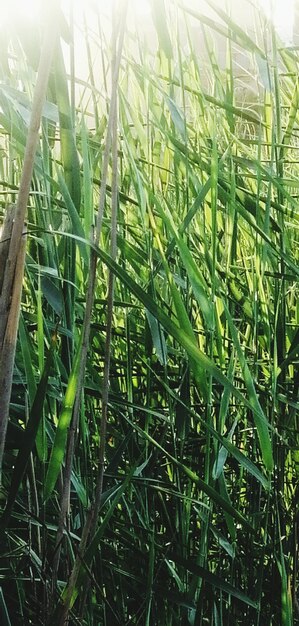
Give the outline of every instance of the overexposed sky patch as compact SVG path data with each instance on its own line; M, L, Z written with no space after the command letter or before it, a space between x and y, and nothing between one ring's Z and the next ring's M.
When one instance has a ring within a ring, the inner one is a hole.
M282 41L286 44L292 43L294 15L294 8L295 0L256 0L267 16L271 18ZM8 21L16 19L32 20L38 15L44 3L52 0L0 0L0 21L4 24ZM145 20L151 16L150 0L129 0L129 8L137 17ZM73 0L75 6L83 6L88 7L88 3L92 6L98 6L106 15L110 13L112 7L114 6L115 0ZM205 12L205 0L185 0L187 5L199 10ZM71 0L62 0L62 4L65 8L69 7ZM213 0L222 7L226 4L221 0ZM241 5L243 0L240 0Z
M259 0L260 7L265 11L266 15L272 19L276 28L277 32L279 36L285 44L292 44L295 4L295 0Z
M36 17L42 9L44 3L52 0L0 0L0 11L1 15L0 19L2 23L13 18L22 16L24 18L31 19ZM96 6L104 12L109 12L115 3L115 0L84 0L73 0L74 4L88 7L88 4L95 7ZM129 5L136 15L145 17L149 15L151 10L150 7L149 0L129 0ZM61 0L62 7L68 8L72 0Z

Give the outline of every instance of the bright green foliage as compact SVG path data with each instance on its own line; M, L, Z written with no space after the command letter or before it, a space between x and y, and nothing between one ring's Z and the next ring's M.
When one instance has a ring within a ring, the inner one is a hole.
M118 83L118 187L117 260L110 253L113 158L109 162L105 204L98 246L91 237L98 206L109 120L113 27L93 4L57 14L60 36L48 89L28 209L28 242L22 306L1 491L0 624L57 626L66 600L70 606L70 624L153 626L266 626L298 624L297 578L297 537L299 458L298 412L299 406L299 339L298 86L299 58L297 48L284 47L262 13L245 0L240 0L254 15L250 32L216 1L206 0L210 11L187 9L177 0L149 0L148 34L129 9ZM14 202L20 179L43 26L29 21L21 30L11 22L0 34L0 218L9 202ZM94 500L98 472L109 271L115 276L104 485L94 536L89 537L75 582L70 577L90 505ZM83 325L92 254L98 259L83 391L79 398L79 420L71 450L70 435L84 347ZM63 522L63 537L57 542L68 453L71 457L70 504ZM87 60L83 76L81 58Z

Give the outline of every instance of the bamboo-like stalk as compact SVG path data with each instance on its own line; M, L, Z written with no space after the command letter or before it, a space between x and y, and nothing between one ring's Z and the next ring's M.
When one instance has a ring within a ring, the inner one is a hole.
M11 298L9 304L9 311L7 318L5 332L0 354L0 404L1 408L0 429L0 483L2 474L2 462L4 450L8 419L12 382L15 355L20 308L26 248L26 235L24 235L19 242L19 246L14 265L14 273L11 291Z
M91 529L91 534L95 533L99 510L103 487L103 482L105 459L106 431L109 393L110 368L111 356L111 347L113 316L114 290L114 283L115 277L113 272L109 269L108 282L107 309L107 318L104 360L104 367L102 397L102 408L101 417L100 440L98 463L99 469L95 497L93 520L93 525ZM116 100L114 114L112 131L113 135L112 146L112 187L111 210L111 231L110 254L111 258L115 261L117 253L117 220L118 198L118 156L117 152L118 148L117 123L117 102Z
M95 292L97 261L97 254L92 247L90 256L89 277L83 327L83 339L81 357L76 396L69 435L63 486L56 543L56 554L53 566L52 588L54 593L59 562L61 542L65 520L69 506L71 477L75 445L75 441L78 425L82 391L84 383L87 354L89 347L90 325ZM106 196L108 170L111 146L113 134L113 175L114 189L112 184L112 213L111 236L111 250L115 256L116 250L117 190L117 142L117 92L125 29L127 5L127 0L123 4L117 52L114 53L110 107L102 171L99 204L96 229L92 242L97 246L99 243ZM99 473L94 502L88 514L80 543L80 556L76 562L68 584L71 589L76 581L87 542L91 532L94 528L94 521L97 517L102 490L105 446L105 441L109 380L110 350L112 323L113 293L113 275L109 271L106 352L102 406L101 433L101 441L99 453ZM60 624L65 622L68 609L66 601ZM114 32L114 45L116 45L116 32Z
M6 264L8 259L11 236L13 225L15 210L14 205L9 205L6 211L3 225L1 234L0 247L0 298L1 296L3 283L4 279ZM2 346L4 337L0 335L0 346Z
M101 419L99 448L98 453L98 473L90 527L90 538L94 535L98 522L98 518L103 489L103 484L105 465L106 435L107 426L108 408L110 377L111 347L113 320L114 286L115 277L113 272L109 269L108 278L107 314L104 362ZM118 143L117 122L118 118L117 109L117 91L116 93L114 113L112 121L112 186L111 209L111 230L110 253L112 259L115 260L117 253L117 224L118 202ZM89 580L84 590L81 602L81 613L83 611L89 588Z
M0 337L2 341L0 348L0 404L1 408L0 421L0 476L1 478L2 464L9 411L9 406L11 391L14 359L15 353L24 269L25 252L23 231L26 218L28 201L35 158L38 142L42 111L46 95L53 54L55 48L57 31L57 0L48 9L48 22L45 28L44 38L40 58L28 132L22 172L12 228L10 241L3 279L0 303Z

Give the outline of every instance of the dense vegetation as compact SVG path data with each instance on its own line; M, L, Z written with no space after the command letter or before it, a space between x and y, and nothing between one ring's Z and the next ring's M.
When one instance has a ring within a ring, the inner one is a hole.
M0 61L0 217L7 216L0 251L1 410L5 429L5 410L9 416L3 459L1 500L0 619L2 626L79 624L86 625L204 626L289 626L298 623L297 581L298 557L297 543L299 456L298 411L299 406L298 205L298 148L299 57L297 49L283 46L259 9L254 11L255 29L250 35L211 0L206 0L210 14L188 10L175 1L151 0L148 32L130 21L125 2L120 1L110 24L89 4L80 22L72 7L63 13L57 1L39 22L10 22L2 27ZM37 77L40 52L51 73L42 72L46 97L35 156L24 149L35 131L30 120L43 87ZM5 287L11 262L7 249L13 230L11 204L15 204L20 243L27 238L23 281L21 245L9 292ZM7 327L13 317L18 328L16 348L7 343ZM34 161L30 195L26 195L24 170L31 157ZM19 321L16 281L24 283ZM14 363L10 404L7 400L10 362ZM77 68L82 54L87 60L85 78Z

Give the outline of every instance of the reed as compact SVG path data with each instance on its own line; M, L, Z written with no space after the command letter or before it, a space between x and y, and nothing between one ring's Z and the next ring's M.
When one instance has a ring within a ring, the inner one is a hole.
M211 0L206 1L210 11L190 9L176 0L149 0L148 30L133 22L131 2L118 2L114 18L109 20L91 3L64 12L57 5L55 21L60 39L56 42L27 205L27 242L21 309L4 454L1 499L0 614L3 625L35 624L138 625L289 626L299 623L297 592L297 518L299 451L298 428L299 389L298 226L298 48L284 46L258 7L241 0L253 13L254 29L250 31ZM43 18L20 29L9 23L0 43L0 216L10 202L15 204L21 182L43 26ZM80 58L87 58L83 75Z

